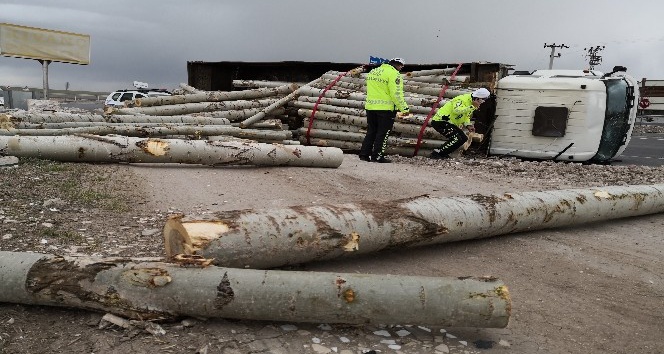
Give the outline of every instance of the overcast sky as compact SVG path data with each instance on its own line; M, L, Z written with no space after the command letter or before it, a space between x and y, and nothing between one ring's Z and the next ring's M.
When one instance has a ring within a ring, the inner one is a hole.
M131 87L134 80L146 82L152 87L175 88L181 82L187 82L186 61L296 61L367 62L370 56L405 58L408 63L422 64L485 61L514 64L517 70L548 69L550 51L543 43L567 44L570 48L560 50L562 56L554 60L554 69L581 69L589 66L585 48L600 45L607 47L599 53L604 60L596 69L607 72L615 65L624 65L635 78L664 79L664 0L619 0L486 0L464 1L422 0L418 1L367 0L176 0L110 1L84 0L0 0L0 22L91 35L91 64L86 66L53 62L49 67L50 89L63 89L68 81L72 90L90 90L107 91ZM42 72L40 64L36 60L0 57L0 85L42 87Z

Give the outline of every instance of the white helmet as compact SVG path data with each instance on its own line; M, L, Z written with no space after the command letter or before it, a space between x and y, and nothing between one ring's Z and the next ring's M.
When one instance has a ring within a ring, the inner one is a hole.
M402 58L397 57L395 58L390 59L390 63L399 63L401 65L405 65L405 60Z
M472 97L475 98L485 99L489 97L490 96L490 92L485 88L479 88L472 93Z

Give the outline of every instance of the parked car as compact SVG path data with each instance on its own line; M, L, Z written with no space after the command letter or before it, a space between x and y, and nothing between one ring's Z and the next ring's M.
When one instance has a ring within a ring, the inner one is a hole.
M104 104L105 108L108 107L123 107L125 101L132 100L139 98L149 97L164 96L169 96L172 94L166 90L160 89L134 89L130 90L119 90L115 91L108 95L106 99Z

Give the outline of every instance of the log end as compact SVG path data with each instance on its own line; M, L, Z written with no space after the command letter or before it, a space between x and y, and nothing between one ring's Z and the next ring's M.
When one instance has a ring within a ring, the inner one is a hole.
M213 241L219 238L230 230L229 226L225 223L217 220L212 221L208 220L193 220L189 221L183 220L183 215L176 215L168 219L164 227L163 231L166 254L166 256L170 258L180 254L192 255L204 249Z

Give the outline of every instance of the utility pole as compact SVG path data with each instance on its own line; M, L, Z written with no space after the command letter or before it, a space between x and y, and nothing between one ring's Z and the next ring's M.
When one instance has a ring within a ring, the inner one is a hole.
M561 49L564 48L570 48L564 44L556 45L555 43L546 45L548 44L544 43L544 48L549 47L551 48L550 60L549 65L549 69L552 69L553 65L553 61L555 57L561 57L561 53L558 53L557 56L555 54L556 47Z
M593 70L595 66L600 64L602 60L602 58L598 53L603 50L606 46L598 46L600 45L593 47L585 48L583 49L587 51L587 56L589 59L589 70Z

